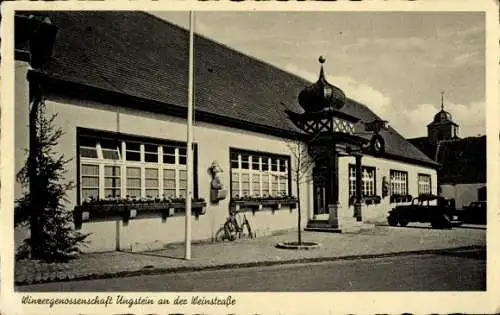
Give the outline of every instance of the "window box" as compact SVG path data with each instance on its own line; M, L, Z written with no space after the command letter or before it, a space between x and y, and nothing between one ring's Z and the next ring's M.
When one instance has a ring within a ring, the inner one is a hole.
M231 200L230 204L232 208L234 208L237 210L244 208L258 209L262 209L262 207L267 206L269 205L266 201L258 200Z
M372 195L374 196L367 196L363 197L364 200L366 205L376 204L380 204L381 200L381 197L377 195Z
M411 202L413 197L410 195L392 195L390 198L390 202L393 203L407 202Z
M197 215L204 215L206 212L206 206L207 204L203 198L198 198L200 199L193 199L191 203L191 206L192 214ZM172 199L169 205L170 208L174 209L174 213L185 213L185 199L181 198L177 199Z
M92 220L92 219L109 217L115 215L122 216L127 219L136 217L138 212L149 212L158 211L162 212L166 211L170 215L185 212L185 199L171 199L139 200L121 199L119 200L92 200L75 207L74 211L75 223ZM199 215L205 214L206 207L206 203L204 199L200 198L192 201L192 214ZM174 210L172 214L171 208Z
M256 197L252 198L248 197L240 198L235 198L231 199L230 203L230 207L237 210L246 208L257 209L262 209L263 207L275 209L279 209L284 206L286 206L293 209L297 207L298 199L292 196L286 196L282 197Z

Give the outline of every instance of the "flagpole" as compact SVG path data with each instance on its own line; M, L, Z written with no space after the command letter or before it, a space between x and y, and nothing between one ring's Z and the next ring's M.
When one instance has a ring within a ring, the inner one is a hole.
M194 47L194 12L189 10L189 65L188 88L187 138L187 191L185 209L185 260L191 260L191 211L193 192L193 152L192 148L193 134L192 130L193 124L193 92L194 88L193 84L194 52L193 45Z

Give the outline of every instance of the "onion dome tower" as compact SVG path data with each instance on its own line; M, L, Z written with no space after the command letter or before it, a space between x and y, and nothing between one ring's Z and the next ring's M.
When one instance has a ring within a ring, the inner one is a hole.
M327 109L334 109L339 110L344 106L346 97L343 91L339 88L329 83L325 77L323 66L326 60L322 55L319 59L321 66L319 78L317 82L307 87L300 92L298 99L301 106L306 112L315 112Z
M428 137L431 143L436 144L440 141L444 140L448 140L458 138L458 130L459 126L453 121L452 116L449 112L445 111L444 106L444 92L441 92L441 109L434 117L433 121L427 126L428 130Z
M339 88L331 84L326 80L323 65L326 60L323 56L319 56L319 61L321 65L319 77L317 81L313 84L304 88L298 95L298 101L300 105L304 110L304 114L300 114L287 111L290 119L302 130L309 134L317 135L325 132L331 135L335 133L352 135L354 131L354 124L360 120L339 110L344 107L346 101L346 97L343 91Z

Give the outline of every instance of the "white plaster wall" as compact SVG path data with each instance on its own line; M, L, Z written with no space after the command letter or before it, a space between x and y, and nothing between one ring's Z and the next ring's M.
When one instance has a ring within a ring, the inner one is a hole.
M57 152L64 154L65 158L73 158L67 169L66 179L77 182L76 131L78 127L180 141L186 141L186 123L183 119L101 104L53 98L47 102L47 114L58 113L56 123L65 131L57 148ZM199 196L209 200L210 176L207 170L213 160L217 160L225 172L224 184L229 190L229 148L239 148L292 156L286 142L276 137L203 123L195 121L194 142L198 144L198 178ZM157 241L164 243L184 241L184 217L170 217L163 223L160 215L152 217L140 217L125 224L119 220L113 220L83 223L82 232L93 234L89 237L90 244L84 251L106 251L118 248L127 249L134 243L147 243ZM258 235L264 235L276 230L297 228L297 210L290 210L287 206L281 209L273 212L269 209L247 214L248 219ZM207 215L192 218L192 240L210 239L224 222L228 214L229 197L216 204L207 204ZM312 216L312 201L309 184L302 184L300 199L304 218ZM75 206L77 193L75 189L68 193L69 210ZM16 147L26 147L28 139L23 136L16 141ZM28 122L27 112L19 111L18 120ZM296 189L293 181L291 194L295 195ZM306 224L308 220L304 219L302 224Z
M477 201L478 192L477 192L479 188L486 187L486 183L474 183L470 184L457 184L453 185L449 184L441 184L441 195L447 198L454 198L455 200L457 209L463 209L463 207L474 201Z
M433 194L437 194L437 177L436 170L427 167L391 160L364 155L362 159L362 166L376 167L376 195L382 196L382 179L385 175L389 184L390 182L390 169L399 170L408 172L408 193L415 197L418 195L418 173L431 175L431 189ZM341 211L345 213L354 214L354 206L348 206L349 196L348 185L349 181L348 164L355 164L355 157L341 157L339 160L339 180L341 187L339 191L339 201L342 207ZM402 203L390 203L390 197L388 196L381 200L380 204L364 205L362 211L363 221L375 223L385 223L389 210Z

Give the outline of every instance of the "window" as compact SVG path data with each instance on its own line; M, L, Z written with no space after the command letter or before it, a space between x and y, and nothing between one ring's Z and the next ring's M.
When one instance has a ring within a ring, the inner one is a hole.
M390 173L390 178L391 196L394 195L407 195L408 193L408 177L407 172L395 170L391 170Z
M176 164L176 147L172 146L163 146L163 163L166 164Z
M426 194L431 194L431 176L426 174L419 174L418 177L418 191L419 195Z
M187 194L186 195L187 189L187 172L184 168L184 170L179 170L179 192L178 197L183 198L185 198Z
M376 184L375 180L376 176L375 177L376 171L374 167L362 166L362 183L361 187L363 196L372 196L376 195ZM351 197L356 195L356 170L355 165L349 164L349 196Z
M96 199L109 197L152 198L178 198L187 196L187 150L184 144L166 141L137 140L137 137L117 136L110 137L108 133L91 131L83 131L79 130L79 148L80 171L79 188L80 200ZM196 173L196 164L194 168Z
M86 137L81 137L80 140L80 157L91 158L98 158L97 149L97 140L96 138Z
M176 175L175 169L165 169L163 170L164 190L164 196L167 198L175 198L178 194L176 191L176 187L179 185L176 185Z
M99 193L99 165L81 164L81 190L83 200L90 199L99 199L100 194Z
M131 198L140 198L141 196L141 168L139 167L127 167L126 170L127 170L126 185L127 189L126 190L126 196L128 196Z
M145 179L146 197L151 198L158 198L159 196L159 172L158 168L146 168L145 171Z
M121 154L121 146L119 142L114 140L102 139L99 143L100 145L103 159L114 160L120 160Z
M290 179L289 164L290 159L287 157L271 155L271 154L258 153L235 150L231 150L230 154L231 170L231 195L234 197L252 196L256 197L261 196L273 196L288 195Z
M158 147L157 145L147 144L145 146L145 162L152 163L157 163L158 161Z
M121 187L121 171L119 166L114 166L104 165L104 196L109 197L120 197Z
M127 142L126 145L126 160L129 161L141 161L141 156L140 143L131 142Z

